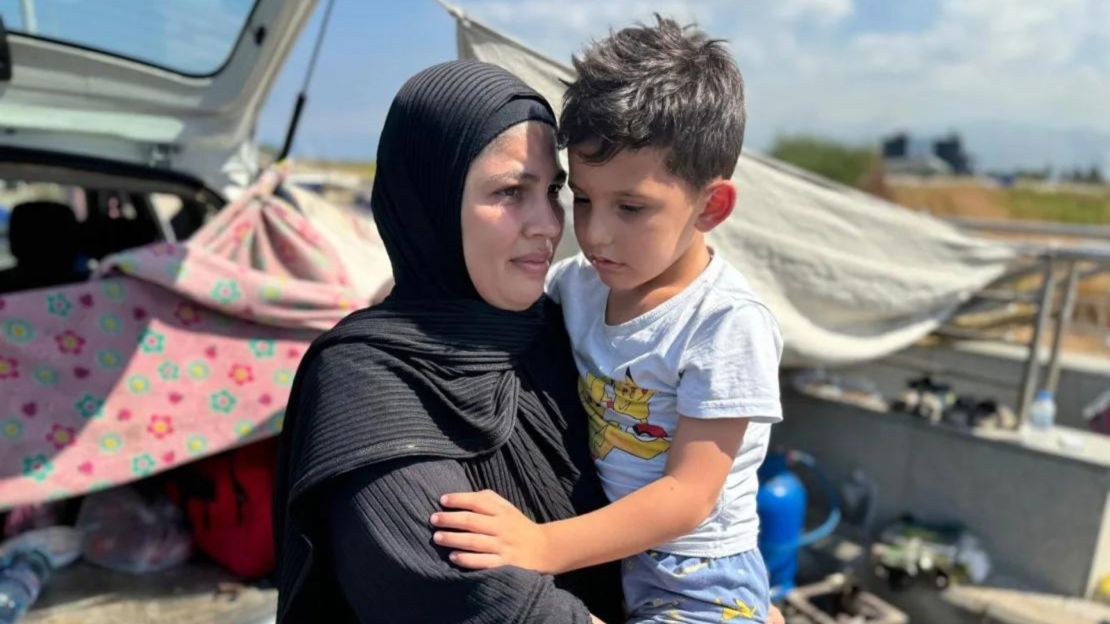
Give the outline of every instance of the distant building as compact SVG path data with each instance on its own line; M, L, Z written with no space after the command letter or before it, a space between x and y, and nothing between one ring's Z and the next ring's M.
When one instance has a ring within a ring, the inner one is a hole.
M950 165L954 173L958 175L970 175L972 172L970 156L964 151L960 137L955 134L948 135L948 137L936 140L933 144L933 150L935 155Z
M881 152L884 159L906 158L908 156L909 142L909 136L905 133L899 133L882 140Z
M933 175L970 175L972 171L970 156L964 151L961 139L954 134L930 142L922 139L911 137L908 133L902 132L890 136L882 140L881 145L884 166L888 173L928 176Z

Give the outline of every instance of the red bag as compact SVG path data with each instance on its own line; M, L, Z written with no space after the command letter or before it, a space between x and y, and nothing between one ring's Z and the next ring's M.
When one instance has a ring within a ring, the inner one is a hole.
M272 438L205 459L188 467L177 480L178 497L190 521L196 546L201 551L233 573L246 579L260 578L272 572L275 562L272 529L272 494L278 439Z

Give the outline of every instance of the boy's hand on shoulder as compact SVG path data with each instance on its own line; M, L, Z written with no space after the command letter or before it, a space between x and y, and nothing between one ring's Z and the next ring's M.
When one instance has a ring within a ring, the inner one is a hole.
M549 574L557 571L543 525L533 522L511 504L493 491L484 490L479 492L446 494L440 500L445 508L455 510L434 513L431 518L432 525L439 529L433 536L434 542L440 546L453 549L449 556L452 562L461 567L472 569L485 569L510 565Z

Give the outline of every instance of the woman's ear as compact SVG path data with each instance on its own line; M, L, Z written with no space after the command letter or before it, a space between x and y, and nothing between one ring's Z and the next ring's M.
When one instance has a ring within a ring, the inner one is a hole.
M708 232L715 228L731 215L735 205L738 193L735 183L727 179L716 179L708 184L702 191L703 208L695 222L697 229L702 232Z

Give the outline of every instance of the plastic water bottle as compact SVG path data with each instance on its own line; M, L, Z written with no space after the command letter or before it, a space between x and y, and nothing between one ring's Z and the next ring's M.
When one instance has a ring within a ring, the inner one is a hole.
M26 550L15 553L0 566L0 624L14 624L26 613L37 598L51 571L49 558L39 550Z
M1045 389L1038 391L1029 409L1029 425L1032 430L1043 432L1052 430L1054 426L1056 408L1052 391Z

